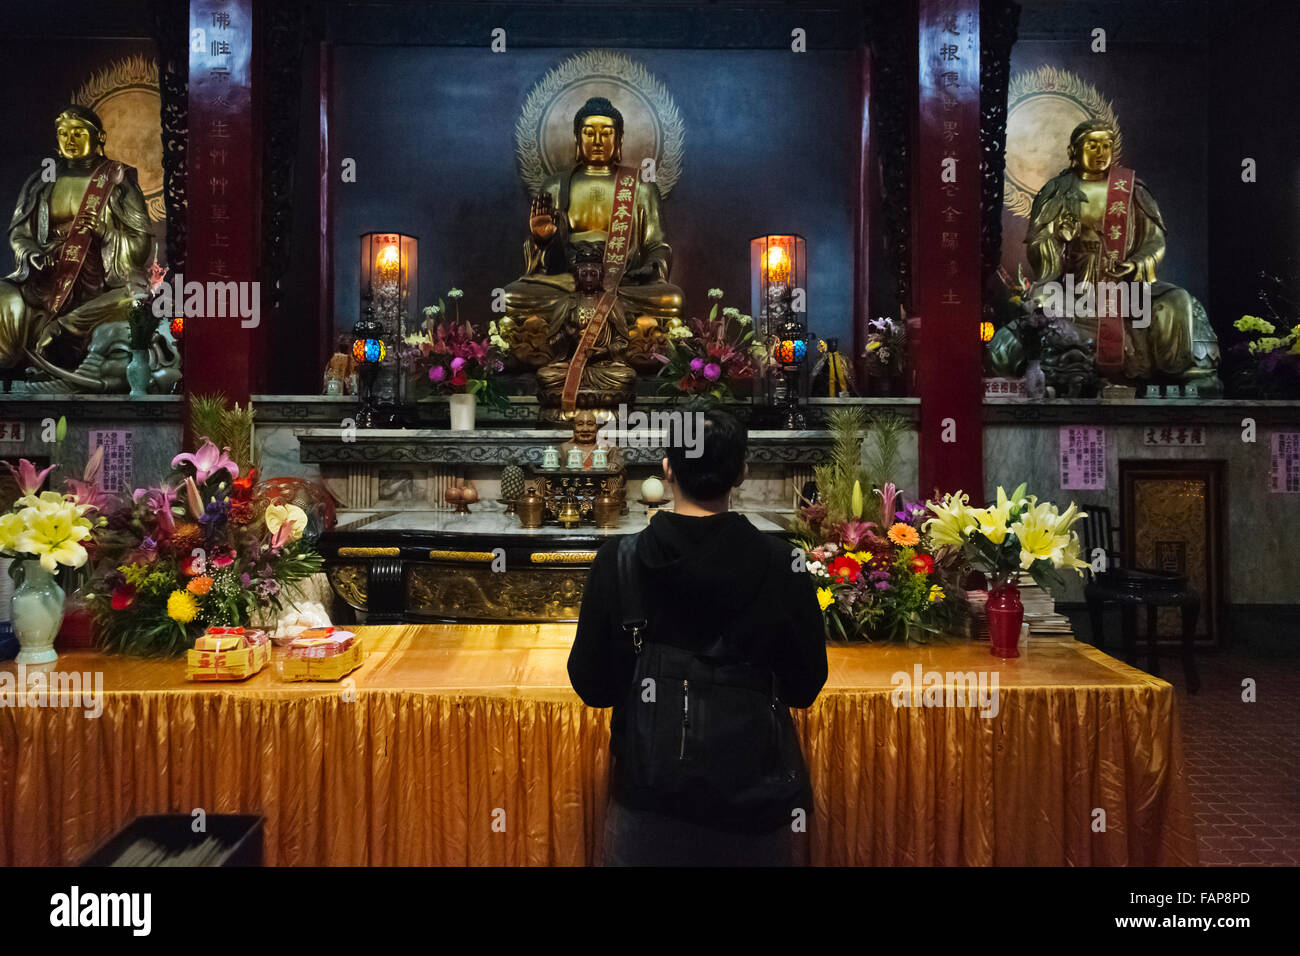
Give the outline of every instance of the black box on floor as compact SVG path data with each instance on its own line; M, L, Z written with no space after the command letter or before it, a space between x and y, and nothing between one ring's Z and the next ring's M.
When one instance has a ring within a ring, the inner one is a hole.
M142 815L111 837L82 862L83 867L110 867L130 847L139 840L149 840L171 853L178 853L198 845L208 838L216 839L223 846L219 867L257 867L262 865L264 817L250 814L207 814L204 832L193 832L194 817L187 814Z

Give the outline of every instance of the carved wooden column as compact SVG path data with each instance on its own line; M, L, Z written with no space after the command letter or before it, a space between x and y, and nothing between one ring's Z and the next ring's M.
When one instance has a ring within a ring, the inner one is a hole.
M914 297L921 320L921 350L917 382L922 403L919 456L920 492L965 490L974 501L983 498L981 342L978 331L981 310L980 149L980 49L978 0L918 0L918 83L917 146L913 176Z

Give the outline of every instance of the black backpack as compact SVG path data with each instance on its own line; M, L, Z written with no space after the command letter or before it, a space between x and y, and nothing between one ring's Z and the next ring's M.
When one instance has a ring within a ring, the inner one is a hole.
M618 565L623 625L636 650L634 677L626 695L612 769L615 793L624 805L659 811L716 829L734 832L763 833L791 823L796 808L811 816L811 787L789 709L778 699L775 674L744 659L729 633L721 635L705 654L642 639L647 623L635 558L637 535L627 535L619 542Z

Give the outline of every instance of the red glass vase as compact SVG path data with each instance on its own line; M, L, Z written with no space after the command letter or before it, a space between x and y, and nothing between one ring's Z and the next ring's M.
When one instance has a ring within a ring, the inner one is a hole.
M990 654L1002 658L1015 658L1019 656L1018 649L1024 614L1018 584L1015 580L996 586L990 590L986 607L990 640Z

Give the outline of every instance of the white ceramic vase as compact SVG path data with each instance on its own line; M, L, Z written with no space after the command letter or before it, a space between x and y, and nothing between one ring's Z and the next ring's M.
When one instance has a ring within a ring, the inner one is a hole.
M58 657L53 645L63 620L65 595L50 572L43 567L38 559L25 559L23 583L16 589L11 600L11 620L21 649L15 661L22 664L42 664L56 661Z
M449 396L451 421L450 427L452 431L473 431L475 427L476 396L471 393L456 393Z

